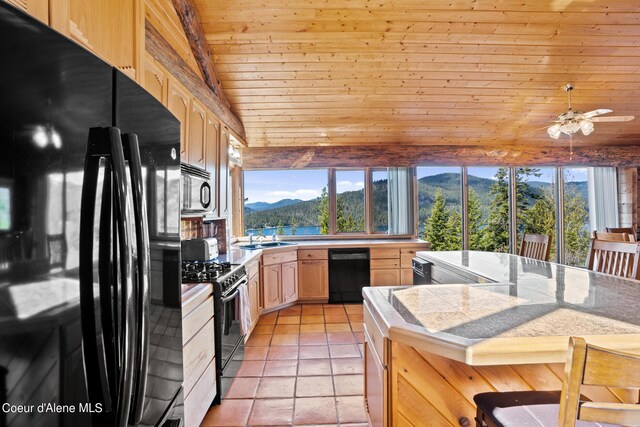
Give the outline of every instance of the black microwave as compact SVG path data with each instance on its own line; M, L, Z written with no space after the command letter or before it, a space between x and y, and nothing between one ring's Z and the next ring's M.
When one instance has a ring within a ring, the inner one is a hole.
M181 212L184 214L210 213L213 209L213 197L211 173L205 170L189 165L183 163L181 166L181 183L182 187L181 202Z

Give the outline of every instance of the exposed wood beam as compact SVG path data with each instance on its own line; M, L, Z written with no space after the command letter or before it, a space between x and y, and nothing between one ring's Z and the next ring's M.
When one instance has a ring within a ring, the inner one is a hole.
M173 0L173 4L189 42L192 51L195 57L206 83L227 108L231 108L229 102L226 98L222 89L221 83L217 76L209 46L206 40L197 10L195 6L191 0Z
M640 150L638 145L618 146L574 146L571 155L568 143L544 147L528 145L491 147L442 145L422 146L393 145L381 146L355 146L257 147L251 147L243 150L243 164L245 169L303 168L322 167L380 167L395 166L399 167L422 166L448 166L550 166L571 165L635 167L640 165Z
M225 124L242 140L246 140L246 134L242 123L229 108L213 92L179 55L173 48L152 25L148 20L145 24L145 46L147 51L157 60L195 96L198 100L202 102Z

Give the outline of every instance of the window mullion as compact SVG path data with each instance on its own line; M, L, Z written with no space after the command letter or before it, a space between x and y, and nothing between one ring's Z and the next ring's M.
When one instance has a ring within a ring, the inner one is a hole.
M461 172L461 189L462 227L462 250L469 250L469 243L468 220L468 180L467 167L463 165Z
M333 235L336 234L336 187L335 172L335 168L328 168L328 186L329 208L329 235Z

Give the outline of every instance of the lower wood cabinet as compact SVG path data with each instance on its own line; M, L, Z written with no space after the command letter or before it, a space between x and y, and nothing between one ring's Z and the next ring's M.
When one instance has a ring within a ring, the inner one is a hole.
M370 273L370 282L371 286L399 286L401 278L399 269L372 269Z
M260 315L261 310L260 295L260 285L259 262L255 261L247 265L248 287L249 303L250 306L251 324L250 330L252 330L256 324Z
M364 349L365 355L364 359L365 371L365 392L364 390L365 407L367 411L371 427L386 427L388 424L387 400L388 396L387 390L388 382L388 373L378 356L368 334L365 328L365 338Z
M280 305L295 302L298 298L298 280L297 251L290 251L266 255L262 257L264 265L262 269L263 287L263 301L264 309L270 309Z
M300 300L328 300L328 259L305 259L298 261L298 296Z
M215 336L212 285L204 285L201 290L196 292L182 303L183 315L182 323L183 329L183 379L185 423L186 427L199 426L216 394L215 359L214 334Z

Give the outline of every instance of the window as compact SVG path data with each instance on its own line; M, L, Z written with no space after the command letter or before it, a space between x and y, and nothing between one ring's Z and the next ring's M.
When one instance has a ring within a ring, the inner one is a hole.
M468 183L468 199L467 218L469 242L469 249L496 252L509 252L510 244L509 175L509 168L483 167L471 167L467 169Z
M306 169L304 170L290 170L244 171L243 179L245 200L244 209L245 234L262 235L311 235L328 234L329 228L328 175L327 169Z
M372 229L373 233L380 232L386 233L389 229L389 218L388 171L385 169L379 170L375 168L372 172Z
M584 266L586 262L590 239L589 206L587 168L563 168L564 191L563 189L564 197L563 203L564 215L564 263L568 265Z
M336 170L335 174L336 190L336 205L335 209L336 215L335 221L336 227L336 232L340 233L349 232L365 232L364 222L365 214L365 194L364 190L365 174L365 170Z
M431 250L462 250L462 221L461 188L461 169L454 167L417 167L418 188L417 192L419 235L431 243Z
M523 233L544 234L551 236L550 261L556 261L555 237L556 225L555 182L556 168L541 168L521 167L516 169L517 207L517 227L518 237L517 246L521 242Z

